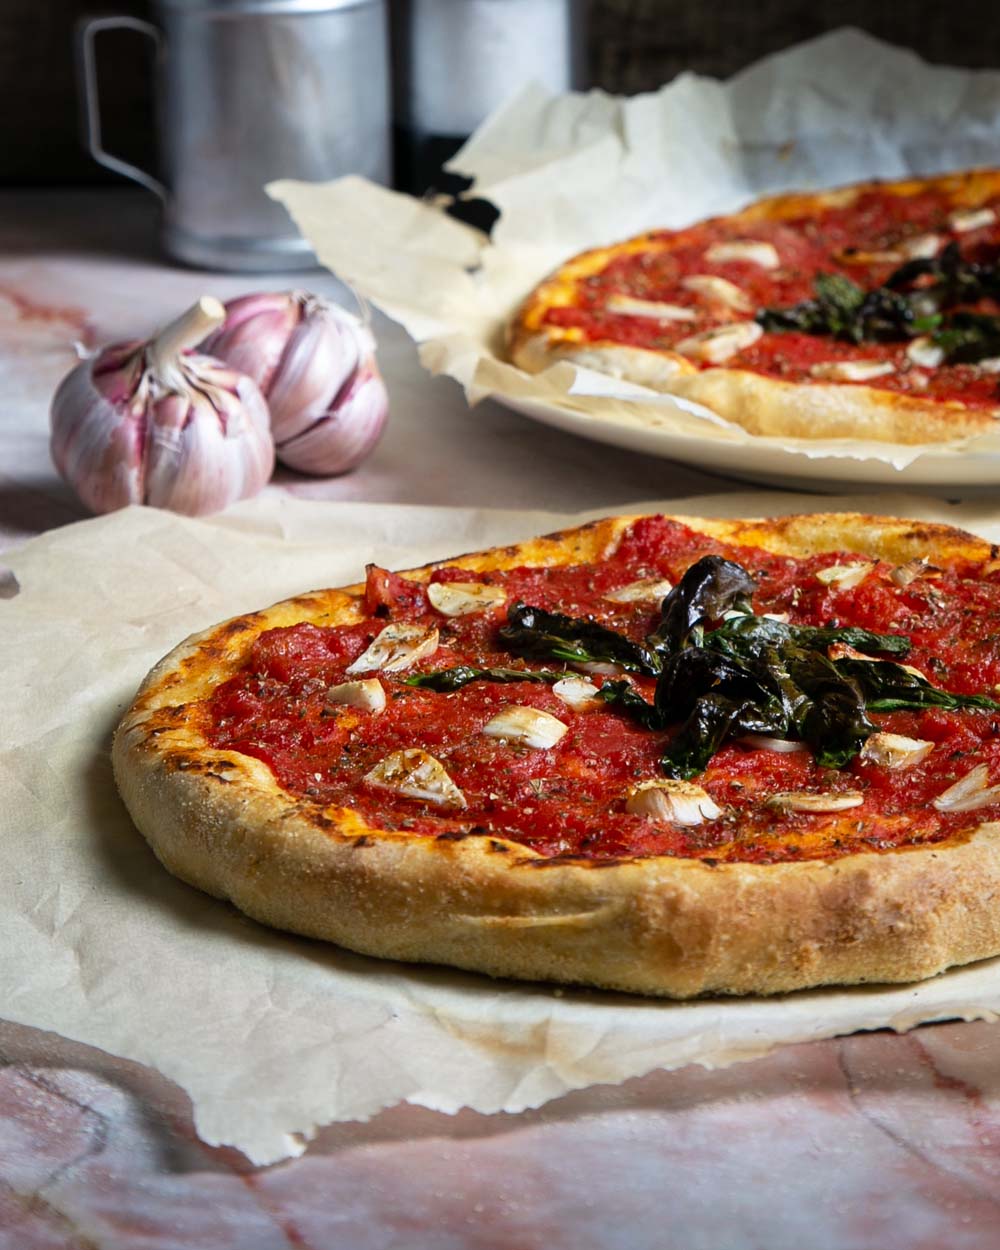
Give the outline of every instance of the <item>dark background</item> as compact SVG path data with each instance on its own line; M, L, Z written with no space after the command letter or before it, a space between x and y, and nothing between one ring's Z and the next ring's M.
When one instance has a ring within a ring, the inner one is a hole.
M760 56L843 25L856 25L885 40L912 48L931 62L1000 69L1000 5L997 0L964 0L960 4L934 0L712 0L577 0L586 21L588 85L626 94L657 88L685 68L717 76L727 76ZM8 185L98 184L119 181L88 158L80 144L73 69L72 30L79 16L112 13L150 17L148 0L0 0L0 183ZM149 80L151 58L146 41L137 35L109 33L101 37L102 91L106 146L116 154L150 168L152 120Z

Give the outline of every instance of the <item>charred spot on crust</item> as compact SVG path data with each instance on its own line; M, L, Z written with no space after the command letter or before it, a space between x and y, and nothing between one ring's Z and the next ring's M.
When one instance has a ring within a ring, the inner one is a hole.
M162 732L170 728L175 727L184 721L188 713L188 706L181 704L161 707L152 712L144 727L147 735Z
M506 843L491 839L490 842L490 849L499 853L507 853L510 848Z
M219 629L219 636L224 637L232 636L255 629L259 623L258 616L253 616L236 618L228 622Z
M450 842L457 842L471 836L469 832L457 830L447 830L434 835L435 841Z
M355 849L359 849L373 845L372 844L372 839L367 835L361 835L353 840L351 845Z
M539 869L557 866L570 866L596 870L616 866L635 861L627 857L622 858L592 859L585 857L573 855L557 855L543 858L518 860L518 863L530 867Z

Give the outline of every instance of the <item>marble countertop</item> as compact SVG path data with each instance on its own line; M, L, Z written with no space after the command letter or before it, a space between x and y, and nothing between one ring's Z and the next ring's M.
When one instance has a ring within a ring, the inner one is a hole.
M257 1170L235 1151L208 1147L195 1136L187 1097L157 1073L58 1037L14 1024L0 1024L0 1250L130 1250L134 1247L348 1250L785 1250L986 1250L1000 1245L1000 1024L951 1022L922 1027L904 1035L880 1032L796 1046L717 1072L694 1067L574 1093L520 1115L441 1114L410 1106L393 1107L366 1123L340 1123L322 1130L301 1158ZM54 386L75 360L73 344L144 335L198 295L303 285L336 295L338 285L326 273L248 279L176 269L158 257L151 203L133 192L6 193L0 203L0 551L87 515L48 460L47 404ZM379 317L380 360L393 399L390 427L376 453L353 475L322 482L282 472L270 488L316 499L619 511L635 501L727 491L734 485L709 474L575 439L486 402L470 412L454 382L426 376L407 337Z

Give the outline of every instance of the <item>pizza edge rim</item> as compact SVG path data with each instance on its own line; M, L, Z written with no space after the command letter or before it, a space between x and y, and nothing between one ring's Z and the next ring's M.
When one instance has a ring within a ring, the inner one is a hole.
M355 618L362 586L308 593L221 623L184 641L153 667L115 733L112 755L116 784L135 823L169 872L268 925L383 958L434 963L523 980L543 980L676 998L706 994L769 994L833 984L910 982L1000 952L1000 910L991 903L1000 891L1000 823L985 823L959 841L820 860L760 865L736 862L713 864L667 856L605 861L547 859L514 842L482 834L453 840L372 829L347 808L322 808L287 793L262 761L207 745L187 707L237 667L247 646L262 630L308 618L335 625ZM711 536L797 555L842 549L904 561L918 554L990 558L991 544L951 526L850 513L818 513L759 520L672 517ZM424 580L437 568L501 569L527 563L567 564L600 557L639 516L618 516L516 544L431 563L405 572Z

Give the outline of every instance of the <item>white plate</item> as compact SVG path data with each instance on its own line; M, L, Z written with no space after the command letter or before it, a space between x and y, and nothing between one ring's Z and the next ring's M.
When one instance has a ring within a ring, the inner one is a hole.
M689 435L651 426L643 426L590 416L561 406L540 401L493 396L500 403L532 419L591 440L688 464L704 470L759 483L817 492L842 493L845 487L878 485L953 497L971 497L1000 489L1000 452L965 452L942 449L923 452L910 463L899 469L879 458L860 459L836 453L819 442L807 452L792 451L772 439L756 439L727 442L716 437Z

